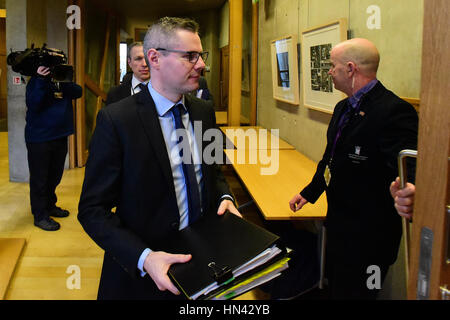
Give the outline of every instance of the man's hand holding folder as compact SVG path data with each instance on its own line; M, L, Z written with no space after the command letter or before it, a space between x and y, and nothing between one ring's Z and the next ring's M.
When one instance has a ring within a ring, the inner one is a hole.
M144 269L156 284L159 290L164 291L168 290L174 294L179 295L179 291L169 278L168 271L172 264L181 263L185 263L191 260L192 255L188 254L173 254L162 251L152 251L147 256L144 263ZM219 206L217 214L222 216L227 210L239 217L242 218L242 216L236 208L231 200L222 200Z
M159 290L164 291L168 290L176 295L180 294L179 290L173 284L167 274L168 271L171 265L177 263L186 263L193 257L189 254L172 254L161 251L152 251L147 257L144 264L145 269L149 275L153 280L157 286Z

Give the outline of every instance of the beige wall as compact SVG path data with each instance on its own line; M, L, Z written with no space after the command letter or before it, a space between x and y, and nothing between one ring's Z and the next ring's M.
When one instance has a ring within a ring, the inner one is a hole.
M348 26L352 33L352 37L364 37L374 42L380 51L381 61L378 77L388 88L400 96L418 98L420 91L422 32L423 0L283 0L261 0L259 10L258 98L257 117L258 124L268 128L278 128L280 132L280 137L292 144L300 151L315 161L320 161L324 150L326 131L331 115L305 108L303 104L303 83L300 77L300 106L294 106L274 100L272 95L270 41L287 34L296 34L298 43L301 39L301 32L309 28L315 27L340 18L347 18ZM378 5L381 10L381 29L368 30L366 23L370 15L365 11L369 5Z

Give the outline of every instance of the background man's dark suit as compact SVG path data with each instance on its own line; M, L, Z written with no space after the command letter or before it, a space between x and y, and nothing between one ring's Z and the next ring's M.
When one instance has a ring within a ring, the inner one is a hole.
M361 113L352 117L338 141L331 166L331 183L326 187L324 176L325 167L329 162L332 147L337 133L339 120L348 105L348 98L338 103L333 114L327 133L327 147L312 181L300 194L310 202L315 202L322 193L326 191L328 202L328 211L325 225L327 229L327 259L338 261L341 268L345 269L349 260L367 267L371 265L389 265L395 262L402 232L401 219L394 207L389 191L389 186L398 174L397 167L397 155L401 149L416 149L418 120L417 114L414 108L387 89L380 82L362 98ZM365 280L369 277L364 268ZM347 279L340 279L344 284Z
M179 215L171 168L166 147L154 103L147 89L101 110L97 119L97 125L90 146L91 151L86 167L85 178L79 206L79 220L86 231L105 252L103 267L99 290L99 299L159 299L180 298L168 292L160 292L148 274L142 279L137 268L138 258L146 247L159 251L165 238L178 231L179 225ZM231 193L218 165L202 164L206 205L212 213L216 214L220 196ZM185 102L191 121L202 121L203 131L215 127L214 110L209 102L186 96ZM111 213L111 208L117 207L115 215Z
M126 98L127 97L131 95L131 84L133 75L134 74L130 72L125 75L121 84L110 89L107 95L107 99L106 100L105 105L108 105Z

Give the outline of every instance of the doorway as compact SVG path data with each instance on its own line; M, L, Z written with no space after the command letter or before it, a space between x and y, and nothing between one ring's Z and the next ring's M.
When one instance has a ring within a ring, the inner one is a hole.
M228 45L220 49L221 54L220 57L220 105L217 111L227 111L228 109L229 82L229 45Z
M6 73L7 68L6 63L6 17L2 16L0 18L0 132L7 132L7 86L6 79L7 71Z

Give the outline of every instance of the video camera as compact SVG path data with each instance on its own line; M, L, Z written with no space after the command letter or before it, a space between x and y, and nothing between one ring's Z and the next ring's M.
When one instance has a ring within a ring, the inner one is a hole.
M32 44L31 48L28 48L23 51L18 51L12 52L8 55L7 60L8 65L12 66L12 70L26 76L36 76L38 67L43 66L50 68L50 77L57 82L73 82L73 75L74 71L72 66L67 64L67 58L62 50L47 48L45 43L41 48L34 48L34 44Z

